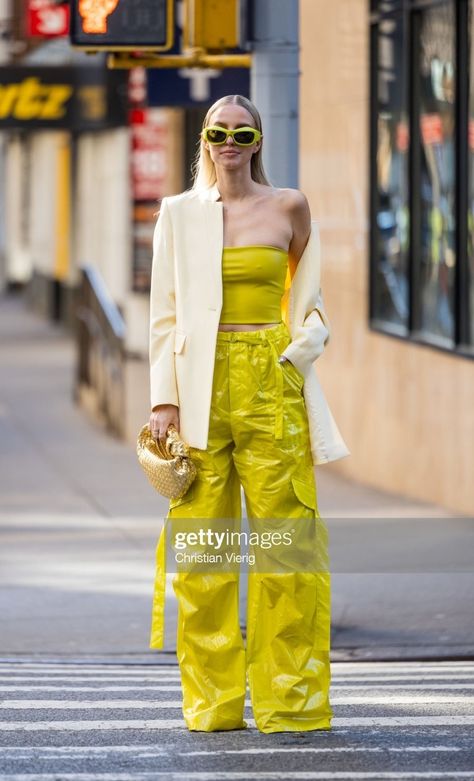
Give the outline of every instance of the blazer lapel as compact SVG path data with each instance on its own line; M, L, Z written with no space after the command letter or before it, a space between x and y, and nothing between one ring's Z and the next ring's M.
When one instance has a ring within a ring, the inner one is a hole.
M204 272L207 278L210 308L220 309L222 305L222 262L223 240L223 202L216 200L221 196L216 184L198 193L199 212L197 216L203 227L203 235L202 248Z

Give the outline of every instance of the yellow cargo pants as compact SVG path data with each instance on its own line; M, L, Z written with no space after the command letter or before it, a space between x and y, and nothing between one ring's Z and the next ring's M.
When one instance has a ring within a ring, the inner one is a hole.
M333 712L329 702L330 672L330 582L329 565L320 570L266 573L248 571L246 648L239 625L239 574L235 572L175 572L172 585L178 601L177 652L182 684L184 721L190 730L207 731L238 729L249 726L243 718L247 679L256 726L262 733L330 729ZM328 533L324 520L319 517L306 409L303 393L304 376L289 362L278 363L278 357L292 339L283 320L279 325L249 332L218 332L217 337L208 444L206 451L190 448L199 473L185 495L170 502L168 518L241 518L241 485L244 492L248 518L315 519L319 561L328 561ZM165 545L163 528L157 547L150 648L162 648L164 623Z

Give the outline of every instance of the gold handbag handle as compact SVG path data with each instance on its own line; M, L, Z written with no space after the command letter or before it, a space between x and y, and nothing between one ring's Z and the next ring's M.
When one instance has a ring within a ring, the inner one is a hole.
M169 460L169 455L167 451L165 446L160 439L153 437L153 436L150 431L150 435L154 443L160 457L164 460Z
M182 438L173 424L169 424L167 436L166 445L168 451L172 457L180 456L183 457L189 457L189 446Z
M157 450L161 458L165 460L170 460L177 455L184 455L183 448L185 444L180 438L176 428L173 424L169 424L167 431L166 442L164 444L162 440L154 438L150 430L150 435L154 442ZM173 452L173 450L177 450L179 452ZM183 445L180 447L180 442Z

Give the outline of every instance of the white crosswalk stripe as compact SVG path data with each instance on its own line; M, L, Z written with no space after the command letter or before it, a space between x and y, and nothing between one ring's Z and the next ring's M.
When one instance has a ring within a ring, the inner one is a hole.
M162 664L54 662L1 660L0 665L0 777L0 781L147 781L153 778L180 781L219 781L297 779L369 779L373 781L413 779L474 779L473 727L474 723L474 662L332 662L331 702L334 712L331 731L297 732L298 742L293 733L260 734L254 721L249 695L245 703L245 718L249 729L215 733L202 743L196 738L205 734L188 731L183 718L179 669L176 665ZM394 767L403 760L403 768Z
M4 709L20 710L37 709L54 709L58 710L67 709L141 709L150 708L152 703L148 700L124 700L120 699L106 700L102 699L98 700L49 700L43 699L35 701L15 699L11 700L2 700L1 704ZM420 704L425 705L442 703L446 705L456 703L474 703L474 696L439 696L423 695L412 696L408 695L396 696L389 694L385 696L370 695L354 697L336 696L331 697L331 705L352 705L356 704L364 707L376 705ZM160 708L181 708L182 700L160 700ZM251 708L251 699L245 699L245 705Z
M333 779L343 781L414 781L418 779L429 781L442 781L442 779L454 779L454 781L464 779L474 779L474 771L440 773L435 771L407 772L342 772L312 771L264 771L256 773L252 772L251 778L266 781L329 781ZM165 779L165 781L220 781L248 781L249 775L242 772L223 771L201 772L189 772L183 773L163 771L151 771L134 773L62 773L60 777L61 781L153 781L153 779ZM58 781L58 776L54 774L43 773L35 774L12 774L0 776L3 781Z

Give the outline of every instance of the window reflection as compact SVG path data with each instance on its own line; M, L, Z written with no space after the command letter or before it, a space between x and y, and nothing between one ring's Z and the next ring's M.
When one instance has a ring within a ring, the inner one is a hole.
M376 167L377 173L377 259L374 304L375 316L407 328L408 322L408 296L407 263L409 221L407 184L409 135L406 105L405 72L402 65L404 61L403 52L406 45L403 17L382 20L379 25L377 45L378 51L378 86L377 153Z
M420 187L421 231L420 280L420 326L425 335L439 337L451 341L454 337L454 307L455 239L455 158L454 135L454 5L450 2L421 11L420 37L420 117L421 169Z

